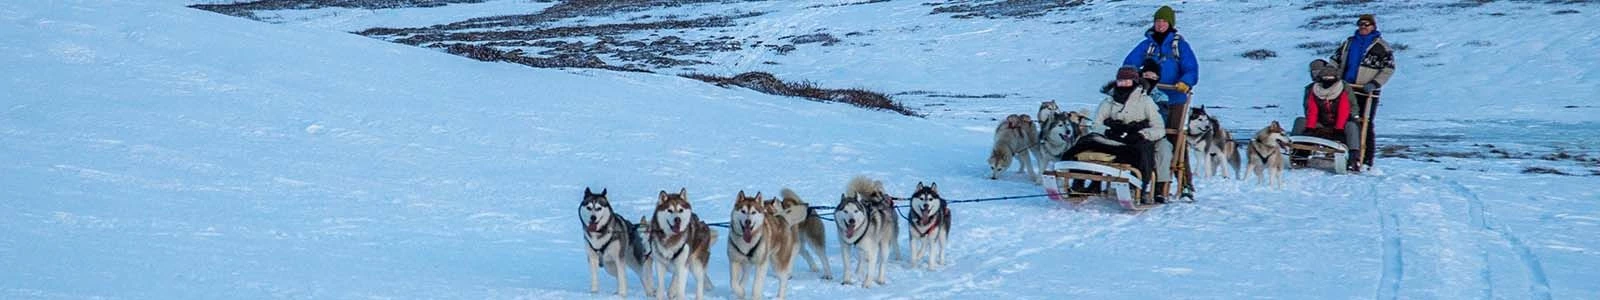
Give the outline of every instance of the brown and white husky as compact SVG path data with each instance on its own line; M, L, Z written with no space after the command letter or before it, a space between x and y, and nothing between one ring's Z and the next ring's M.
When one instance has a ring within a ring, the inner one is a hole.
M696 299L702 299L705 290L714 286L708 279L706 267L708 263L711 241L717 238L716 232L711 230L693 211L685 189L680 189L679 193L673 195L661 190L651 223L654 230L651 234L653 247L652 259L659 264L656 273L657 283L663 290L657 293L657 298L670 297L674 299L685 299L686 276L692 273L697 282ZM671 290L666 289L665 280L667 271L673 274Z
M1264 182L1279 187L1283 186L1282 179L1282 174L1286 166L1286 161L1283 152L1287 150L1291 142L1284 130L1277 121L1272 121L1269 125L1256 133L1248 145L1249 159L1249 170L1255 174L1258 184Z
M795 237L796 252L805 260L812 272L817 272L818 268L813 258L812 252L816 253L815 257L820 258L822 264L821 277L825 280L832 280L831 268L825 248L825 226L818 213L808 203L804 201L792 190L785 188L780 192L781 198L774 198L767 203L779 211L789 223Z
M754 276L751 298L762 298L763 283L770 265L780 281L778 298L783 299L787 291L795 245L788 222L772 207L764 203L759 192L753 197L747 197L741 190L737 195L730 217L728 247L731 288L736 298L746 298L745 289L745 280L748 275Z

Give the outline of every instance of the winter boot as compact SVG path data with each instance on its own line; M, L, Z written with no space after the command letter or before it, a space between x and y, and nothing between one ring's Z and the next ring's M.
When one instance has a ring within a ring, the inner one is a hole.
M1154 195L1154 202L1158 204L1162 204L1167 202L1170 191L1171 182L1159 182L1155 184Z

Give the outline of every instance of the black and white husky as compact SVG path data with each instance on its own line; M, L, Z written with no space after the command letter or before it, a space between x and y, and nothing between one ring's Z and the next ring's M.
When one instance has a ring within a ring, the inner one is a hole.
M591 273L591 292L599 293L598 273L600 269L604 269L610 274L616 277L618 285L617 295L627 297L627 273L623 270L624 266L632 269L641 282L647 296L653 296L654 290L650 280L646 276L652 269L648 248L637 226L613 211L604 189L598 195L586 187L580 207L580 220L584 226L584 234L588 249L587 255Z
M910 245L911 249L910 265L915 269L922 255L926 254L929 268L936 269L945 263L945 253L950 224L950 212L946 202L939 194L936 182L926 186L919 182L910 200L910 210L911 226L908 226L911 237Z
M1203 107L1192 107L1190 112L1188 126L1186 131L1190 152L1197 156L1201 173L1207 177L1216 176L1220 168L1222 178L1230 178L1229 173L1239 177L1241 159L1237 147L1237 142L1233 140L1230 133L1223 128L1218 120L1206 112Z

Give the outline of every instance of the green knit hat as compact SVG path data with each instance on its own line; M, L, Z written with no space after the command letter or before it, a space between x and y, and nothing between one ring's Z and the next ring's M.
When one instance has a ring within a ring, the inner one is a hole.
M1168 21L1170 27L1176 27L1175 18L1175 11L1169 6L1164 5L1158 9L1158 10L1154 15L1154 19L1160 19Z

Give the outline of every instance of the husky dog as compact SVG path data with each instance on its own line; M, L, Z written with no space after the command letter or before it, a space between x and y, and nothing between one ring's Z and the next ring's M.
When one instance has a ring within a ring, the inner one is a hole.
M923 254L927 254L929 268L934 269L944 264L950 223L950 213L946 201L939 195L936 182L926 186L919 182L911 198L910 210L911 226L908 227L911 232L911 266L915 268Z
M1039 160L1041 170L1047 170L1053 168L1054 163L1061 160L1066 151L1073 146L1077 138L1082 136L1087 130L1085 124L1088 118L1080 112L1056 112L1048 120L1043 122L1040 132Z
M885 253L892 253L893 259L898 260L902 259L903 255L899 247L897 235L900 227L900 219L893 203L894 199L886 193L881 181L873 180L862 176L858 176L851 181L847 190L857 192L864 196L863 201L865 201L869 208L882 216L881 221L885 224L884 231L879 232L883 235L879 240L885 245Z
M792 267L791 263L795 246L790 225L774 208L763 203L759 192L753 197L746 197L744 191L739 191L730 216L728 254L730 265L730 285L736 298L745 298L745 283L746 271L753 271L754 280L751 296L755 298L761 298L768 267L772 265L779 281L778 299L784 299Z
M1030 117L1024 114L1015 114L1007 116L996 128L994 144L988 162L991 167L991 179L997 179L999 175L1010 167L1011 161L1015 158L1021 165L1019 171L1026 174L1035 182L1039 181L1039 177L1034 168L1032 157L1039 156L1038 148L1033 146L1038 144L1037 130Z
M704 290L713 287L706 273L711 242L717 238L716 232L711 230L693 211L687 198L686 189L680 189L679 193L673 195L661 190L652 221L652 242L654 246L652 259L660 265L656 272L657 285L664 290L656 294L658 298L670 297L674 299L685 299L686 276L692 273L697 282L696 299L703 298ZM673 274L672 288L668 291L665 281L667 271Z
M893 239L897 231L889 228L889 219L893 219L894 215L886 215L880 205L872 202L882 201L869 195L874 182L861 177L853 179L835 209L835 223L839 232L839 237L843 262L843 284L852 284L852 273L862 277L862 286L869 289L874 283L881 284L887 283L884 277L884 266L888 257L888 239ZM856 267L853 272L849 266L852 260L852 249L859 249L860 258L856 262Z
M618 285L617 295L627 297L627 273L623 270L625 266L633 270L640 280L647 296L653 296L654 290L646 275L651 263L647 246L639 233L639 226L630 222L614 212L607 197L607 192L604 188L601 193L594 193L587 187L580 205L580 219L585 229L585 240L589 249L587 253L591 276L591 292L599 292L598 272L602 269L616 277Z
M1041 102L1037 116L1038 120L1041 124L1050 122L1061 110L1055 100Z
M1264 181L1282 187L1282 173L1286 165L1282 152L1289 148L1290 141L1278 122L1274 121L1269 125L1257 132L1248 145L1249 155L1249 169L1256 175L1258 184ZM1263 177L1265 172L1267 177Z
M1199 158L1200 170L1205 170L1202 174L1208 177L1217 175L1220 168L1222 178L1229 178L1229 173L1239 177L1240 159L1236 143L1229 132L1224 129L1216 118L1207 114L1203 106L1191 108L1188 125L1186 131L1189 149Z
M779 193L783 197L770 199L768 204L778 211L789 223L796 241L795 246L796 250L805 260L812 272L816 272L818 268L812 256L812 252L818 253L816 255L822 261L822 279L827 280L832 280L831 268L825 248L825 228L819 215L792 190L785 188Z

